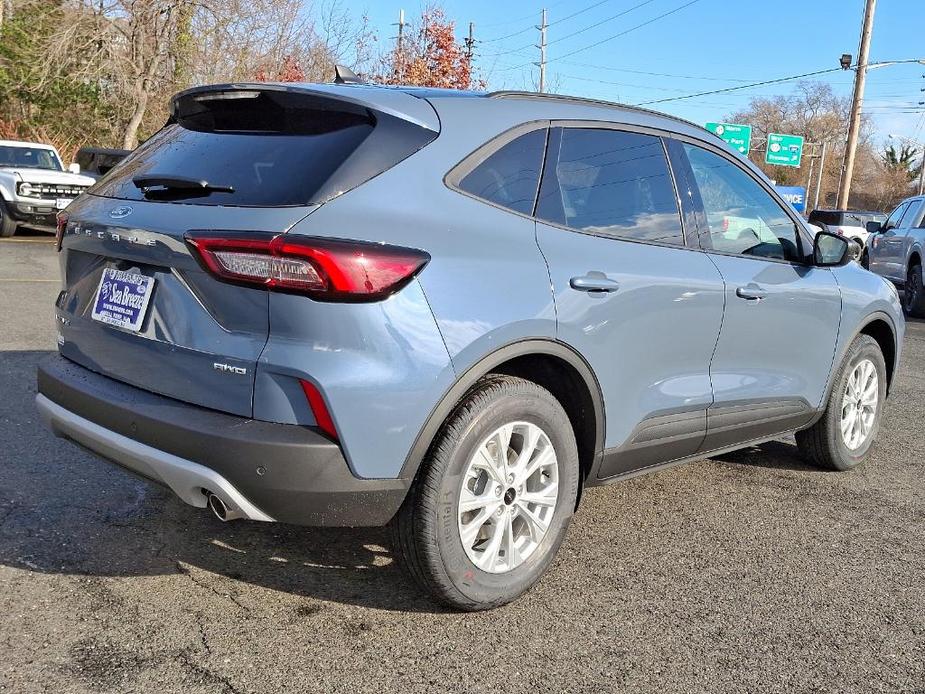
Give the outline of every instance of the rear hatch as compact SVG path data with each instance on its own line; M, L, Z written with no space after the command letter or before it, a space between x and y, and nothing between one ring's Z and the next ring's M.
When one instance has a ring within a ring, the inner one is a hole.
M401 92L316 86L222 85L186 91L175 98L170 121L107 177L69 207L59 226L64 287L57 301L59 348L64 356L96 372L166 396L242 416L252 416L255 366L268 337L268 291L221 281L203 268L185 237L191 232L208 231L283 233L330 198L351 189L400 161L436 137L435 117L427 102Z

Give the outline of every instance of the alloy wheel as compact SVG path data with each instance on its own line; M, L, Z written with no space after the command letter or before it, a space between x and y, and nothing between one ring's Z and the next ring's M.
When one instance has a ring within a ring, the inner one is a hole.
M840 426L843 441L847 448L852 451L859 449L867 441L875 421L879 397L879 382L876 367L870 359L863 359L855 365L846 383L843 395Z
M514 422L500 426L481 442L470 459L464 472L458 502L458 531L467 556L480 570L490 573L504 573L514 570L531 556L546 536L555 512L559 489L558 461L555 450L547 434L537 425L527 422Z

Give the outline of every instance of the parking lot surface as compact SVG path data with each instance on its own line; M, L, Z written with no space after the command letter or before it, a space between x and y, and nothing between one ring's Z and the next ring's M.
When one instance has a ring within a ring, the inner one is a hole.
M56 348L51 306L59 288L55 252L48 236L32 235L0 243L0 692L441 692L925 692L925 323L909 322L902 369L894 385L871 461L851 473L822 472L804 465L788 439L587 492L554 568L535 590L512 605L485 614L449 614L410 587L392 560L383 529L326 530L243 522L223 522L53 436L41 425L33 404L36 363ZM799 335L794 335L794 359L799 358Z

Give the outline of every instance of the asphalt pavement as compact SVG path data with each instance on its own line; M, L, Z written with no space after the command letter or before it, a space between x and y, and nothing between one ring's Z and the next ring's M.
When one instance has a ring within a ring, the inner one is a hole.
M535 589L513 605L479 615L446 612L409 585L394 562L383 529L325 530L237 521L227 524L51 435L41 424L33 404L36 363L56 348L51 305L59 289L56 254L48 236L34 235L0 241L0 692L169 692L237 694L271 692L925 692L925 323L909 322L903 362L871 460L853 473L821 472L805 465L788 439L587 492L553 569Z

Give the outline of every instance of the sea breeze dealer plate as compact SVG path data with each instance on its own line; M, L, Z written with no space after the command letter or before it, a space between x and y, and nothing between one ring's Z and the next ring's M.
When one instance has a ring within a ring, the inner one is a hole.
M135 332L140 330L152 292L155 280L137 273L105 268L97 292L92 313L92 319L111 325L120 327Z

